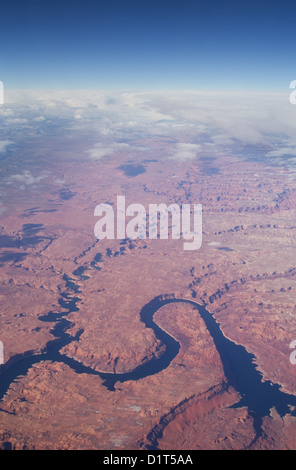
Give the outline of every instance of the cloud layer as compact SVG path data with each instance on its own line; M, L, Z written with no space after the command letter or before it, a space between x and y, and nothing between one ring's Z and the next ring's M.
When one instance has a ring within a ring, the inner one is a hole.
M230 153L237 153L237 149L258 146L258 158L263 157L274 161L294 158L296 146L296 107L289 102L289 88L285 93L229 93L185 91L181 92L117 92L95 91L54 91L48 92L26 91L7 91L5 104L0 107L0 120L4 129L0 146L0 152L4 153L12 142L9 131L14 130L14 138L19 135L23 138L23 130L46 134L56 126L59 131L71 134L88 132L92 141L83 153L91 159L101 159L123 151L149 152L149 138L156 137L167 143L170 138L171 145L162 148L162 156L178 160L193 159L208 152L214 153L226 150Z

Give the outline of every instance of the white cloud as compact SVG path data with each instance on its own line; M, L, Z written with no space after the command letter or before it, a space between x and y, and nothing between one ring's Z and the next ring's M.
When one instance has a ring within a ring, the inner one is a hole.
M33 175L29 170L25 170L20 174L15 174L6 179L7 182L13 184L11 183L16 183L24 185L30 185L38 183L44 179L48 176L48 172L43 172L41 175L37 176L33 176Z
M99 143L84 152L92 159L93 159L97 160L107 156L109 156L115 153L129 149L129 145L125 143L112 143L108 145L108 144Z
M284 155L289 155L296 156L296 147L281 147L281 148L271 151L267 153L267 156L278 157L280 157Z
M6 123L13 124L26 124L28 123L28 119L24 118L19 118L15 117L17 118L10 118L6 120Z
M291 105L288 98L288 93L240 93L236 92L222 93L193 92L150 94L150 105L160 112L164 112L171 116L171 119L197 126L204 126L213 139L217 134L220 140L224 139L229 142L232 138L248 144L266 143L270 142L270 135L285 135L290 140L295 139L296 123L296 106Z
M37 122L42 122L46 120L47 119L43 116L38 116L32 119L34 120L32 121Z
M71 133L87 130L88 135L94 136L85 154L94 159L99 159L128 149L132 150L144 145L148 147L148 138L159 137L164 143L162 155L178 160L192 159L204 151L220 152L222 146L227 146L230 151L237 152L237 143L244 145L262 145L260 152L273 159L286 155L293 156L296 145L296 106L291 105L289 98L290 89L285 93L200 92L196 91L172 92L168 91L116 92L88 90L84 91L11 91L7 90L5 108L0 109L1 122L13 117L18 121L9 121L12 127L17 124L25 127L27 118L31 125L37 128L43 119L56 124L62 119L63 128ZM7 147L0 143L0 151ZM129 138L129 143L118 143Z
M192 159L196 158L198 152L201 148L201 146L197 144L183 143L178 143L177 142L175 151L173 154L170 158L177 160L183 161L184 160Z
M2 153L6 152L7 148L15 142L8 140L4 140L6 141L0 141L0 153Z
M14 111L10 108L6 108L5 106L0 106L0 116L8 116L10 117L14 115Z
M61 185L59 184L64 185L66 183L65 179L56 178L54 179L55 183Z

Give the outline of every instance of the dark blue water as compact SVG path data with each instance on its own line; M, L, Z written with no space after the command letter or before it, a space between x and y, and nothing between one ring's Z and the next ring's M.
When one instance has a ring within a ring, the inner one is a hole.
M290 406L296 407L296 397L280 391L279 386L268 381L262 381L262 375L256 368L255 357L242 346L236 344L224 336L219 325L211 314L202 306L191 300L177 299L171 299L161 300L157 298L144 306L140 312L140 318L147 328L151 328L158 339L165 345L165 349L159 356L144 360L142 364L129 372L120 374L99 372L59 353L61 348L73 341L78 341L83 330L79 331L74 338L67 333L70 323L66 318L69 313L79 310L80 297L63 292L58 302L66 311L62 313L49 312L45 316L38 318L42 321L55 323L51 332L54 339L48 343L44 351L37 355L28 353L27 357L21 356L16 356L0 367L0 399L2 399L12 382L20 375L26 375L29 369L33 365L45 360L64 363L70 367L77 373L85 373L101 377L106 388L111 391L115 390L115 384L133 380L140 380L145 377L156 374L167 368L173 359L177 356L181 345L171 336L159 327L153 320L154 313L164 305L179 302L192 304L196 309L196 314L201 316L214 342L221 359L227 381L226 386L232 386L239 392L242 398L234 407L246 406L254 419L254 426L259 437L263 415L268 416L273 406L282 417L288 413L296 415L296 411L291 411ZM73 278L65 275L66 287L75 293L80 292L80 287ZM85 280L84 269L77 269L73 274Z
M125 164L118 167L118 168L123 171L125 175L130 177L134 177L138 175L146 172L146 171L145 167L141 164Z
M290 395L280 391L279 386L269 381L262 381L262 374L256 369L255 356L251 354L242 346L236 344L224 336L219 325L211 314L202 306L193 301L188 300L176 299L159 300L155 299L144 307L140 313L140 318L148 328L152 328L156 336L166 347L166 351L158 358L154 358L130 372L125 374L112 374L106 375L105 385L112 390L116 382L123 382L127 380L138 380L149 375L157 373L166 368L178 353L181 345L172 337L160 328L153 320L153 315L158 309L167 304L177 302L188 303L196 307L196 314L200 315L213 339L216 347L221 358L228 386L232 386L241 394L242 398L234 407L247 406L250 412L254 413L261 417L269 415L271 408L275 407L280 416L291 413L289 406L296 406L296 396Z

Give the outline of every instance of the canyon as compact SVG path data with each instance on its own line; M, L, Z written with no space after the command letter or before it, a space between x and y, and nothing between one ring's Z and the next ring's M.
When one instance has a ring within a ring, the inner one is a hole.
M51 175L21 198L17 188L9 193L9 209L1 215L0 255L1 283L0 339L4 346L4 364L0 365L0 442L4 449L296 449L296 368L290 361L290 342L296 339L295 268L296 193L294 180L288 168L247 161L225 154L185 161L172 161L157 157L157 140L149 162L124 152L99 160L40 161ZM94 208L100 203L115 204L117 196L125 194L127 204L137 201L147 207L151 204L203 204L202 244L199 250L185 251L182 239L96 239L94 235ZM232 364L225 361L197 306L209 312L226 341L247 354L267 393L288 397L284 405L267 401L266 408L258 416L257 400L251 406L246 397L253 389L243 389L236 382ZM154 304L158 307L153 314L153 324L143 320L148 307ZM157 366L171 348L175 345L175 354L161 367ZM133 376L132 371L143 371L148 364L156 364L150 372ZM70 183L60 186L53 180L59 177ZM160 329L166 336L156 334Z

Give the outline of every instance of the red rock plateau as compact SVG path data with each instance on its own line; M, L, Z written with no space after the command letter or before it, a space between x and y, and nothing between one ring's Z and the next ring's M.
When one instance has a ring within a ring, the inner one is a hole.
M108 390L101 375L75 371L69 359L88 367L88 371L125 373L163 354L164 345L140 319L141 308L156 298L172 298L193 300L207 309L217 321L224 336L253 355L264 380L279 385L282 392L296 396L296 366L290 363L290 342L296 339L296 269L295 265L296 199L295 183L286 169L224 156L186 161L157 160L157 142L150 161L142 162L131 156L120 154L101 160L53 162L48 178L20 198L17 189L10 194L10 210L3 213L1 219L1 281L0 340L4 343L5 363L1 366L2 376L25 357L31 358L31 364L11 378L0 402L0 440L3 449L290 449L296 449L296 419L293 406L282 417L274 407L269 415L263 416L259 434L248 406L233 407L241 398L235 387L228 387L222 362L212 337L194 306L188 303L165 304L154 315L155 323L180 343L179 353L163 371L140 379L116 382L113 390ZM116 195L125 195L127 204L136 202L148 207L148 203L201 203L203 207L203 246L197 251L183 251L183 240L96 240L94 236L94 207L103 202L116 204ZM59 348L60 360L53 360L46 356L49 346L63 335L69 339ZM144 166L145 171L129 177L119 166L132 164ZM62 190L54 181L54 176L68 182ZM62 319L68 321L63 332L56 328Z

